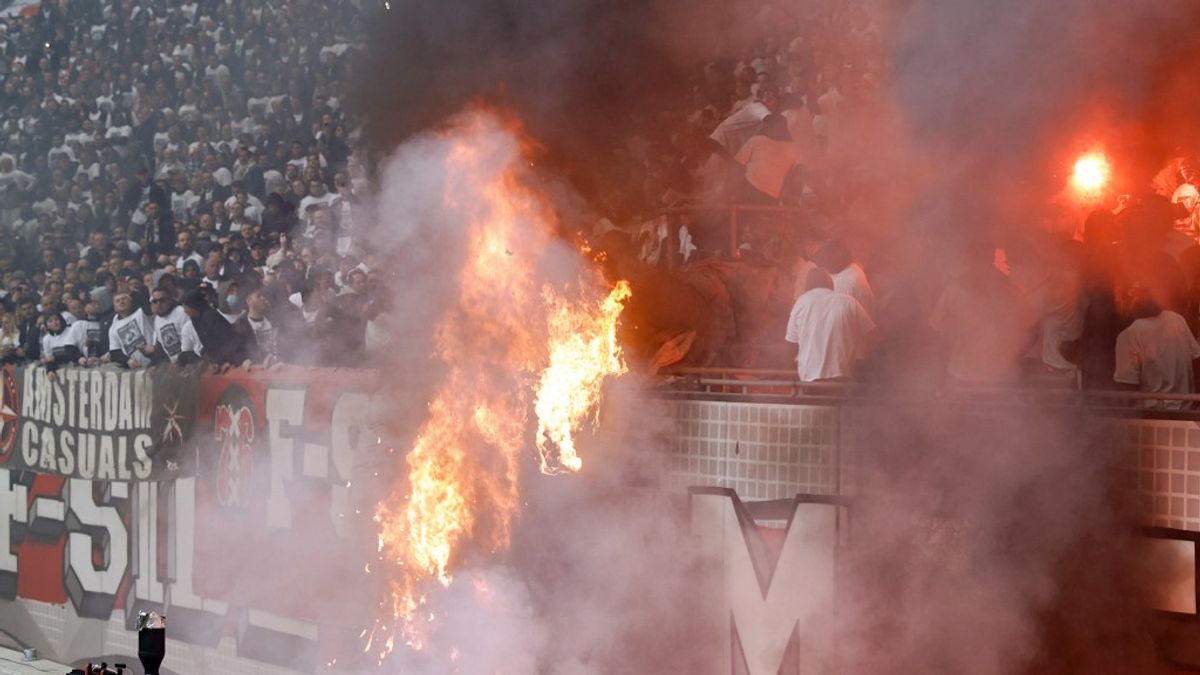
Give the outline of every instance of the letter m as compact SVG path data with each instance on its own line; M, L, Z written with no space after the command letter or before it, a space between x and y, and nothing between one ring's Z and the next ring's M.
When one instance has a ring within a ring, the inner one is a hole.
M702 554L718 578L712 589L719 595L708 605L718 614L714 623L722 634L713 635L720 660L712 672L733 675L823 675L834 670L834 560L838 537L839 508L830 497L798 496L793 500L744 504L732 490L720 488L692 488L690 498L692 530L702 548ZM786 529L762 527L755 523L756 516L761 520L785 521Z

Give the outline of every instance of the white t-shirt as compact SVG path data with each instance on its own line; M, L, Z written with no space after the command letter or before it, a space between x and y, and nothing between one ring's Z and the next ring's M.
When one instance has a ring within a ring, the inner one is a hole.
M186 256L179 256L176 261L176 266L177 274L182 274L183 266L189 261L195 261L199 267L203 270L205 259L198 253L194 251Z
M775 140L763 135L756 135L747 140L736 155L736 160L745 166L745 179L758 190L772 197L779 198L784 182L788 174L801 160L799 147L794 142Z
M857 300L848 295L825 288L814 288L801 295L794 304L789 319L785 339L798 345L798 371L800 379L805 382L852 376L855 361L861 354L866 337L876 326Z
M48 333L44 334L41 339L41 348L43 354L54 354L69 346L74 346L79 349L81 353L84 351L84 338L86 338L86 331L74 330L71 327L67 327L57 335L52 335Z
M766 105L759 101L755 101L742 107L722 121L709 137L721 144L731 153L741 148L744 143L752 136L761 122L771 111Z
M956 379L969 382L991 382L1007 380L1016 377L1021 348L1027 334L1022 321L1020 300L1016 289L1000 271L988 267L954 282L943 292L930 318L930 325L948 339L950 351L948 371Z
M269 319L265 317L260 321L247 316L248 323L254 334L258 346L264 356L271 356L276 354L278 334L276 329L272 324Z
M874 316L875 308L875 296L864 271L858 263L852 263L845 268L835 274L831 275L835 291L850 295L860 302L864 309L870 316Z
M197 334L190 319L182 306L177 306L165 317L156 315L154 321L153 344L161 346L172 363L176 363L181 353L191 351L198 355L202 354L203 349Z
M199 203L200 198L189 189L181 194L173 191L170 196L172 212L176 221L185 222L189 221Z
M1141 392L1184 394L1194 393L1195 387L1192 361L1200 357L1200 345L1192 334L1184 318L1175 312L1165 310L1155 317L1138 319L1118 335L1115 352L1116 368L1113 378L1118 383L1138 385ZM1150 408L1181 409L1185 407L1182 401L1158 401L1148 400L1141 405Z
M72 324L68 330L77 333L76 338L84 355L97 357L102 355L100 351L101 343L101 327L100 322L83 317Z
M1062 349L1065 344L1076 340L1082 335L1086 310L1086 302L1082 292L1082 281L1078 272L1066 269L1052 271L1026 293L1026 307L1035 312L1040 322L1040 350L1037 354L1045 365L1063 371L1077 370L1077 366L1063 356ZM1013 278L1019 277L1020 269L1013 271Z
M338 194L327 192L319 197L311 195L307 196L302 199L298 208L298 214L304 223L308 224L310 219L308 211L308 207L315 204L329 206L336 200L340 198Z
M150 343L152 331L149 319L139 307L127 317L123 318L115 316L109 331L108 339L110 350L118 349L133 360L140 362L146 362L139 355L140 346Z

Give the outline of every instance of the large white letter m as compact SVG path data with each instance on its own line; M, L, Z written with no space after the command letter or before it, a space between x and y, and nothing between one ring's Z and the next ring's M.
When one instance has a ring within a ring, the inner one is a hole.
M766 507L765 517L788 522L785 529L760 527L749 509L732 490L720 488L694 488L690 491L692 531L698 537L704 558L712 563L719 580L720 601L711 604L721 613L716 623L724 634L713 637L720 642L721 662L713 672L734 675L822 675L833 671L834 577L835 548L838 542L838 508L829 497L798 496L792 501L754 504L756 513Z

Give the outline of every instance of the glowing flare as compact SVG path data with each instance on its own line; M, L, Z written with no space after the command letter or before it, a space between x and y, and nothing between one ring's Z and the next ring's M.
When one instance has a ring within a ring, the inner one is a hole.
M507 550L520 505L520 459L528 438L530 402L536 385L537 442L542 468L578 470L581 464L574 445L574 431L597 410L604 378L625 371L614 332L630 287L622 281L602 300L597 273L583 280L581 295L592 300L569 300L565 291L539 282L534 276L538 261L555 239L556 224L548 204L523 184L515 172L521 164L516 136L498 125L492 116L478 113L461 118L446 158L445 210L465 224L466 257L458 278L458 295L435 327L435 355L448 371L429 403L427 414L406 457L407 477L376 509L380 553L390 580L390 616L371 631L367 651L388 635L379 653L381 661L392 649L397 630L411 649L423 649L435 622L423 620L429 589L452 584L455 567L467 556L489 556Z
M1101 153L1089 153L1079 158L1074 165L1072 177L1072 184L1080 191L1086 193L1095 193L1104 188L1108 181L1110 174L1110 167L1106 158Z

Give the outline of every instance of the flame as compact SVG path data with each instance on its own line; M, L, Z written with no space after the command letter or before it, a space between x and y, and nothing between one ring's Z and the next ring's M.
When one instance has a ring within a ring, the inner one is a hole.
M366 650L388 635L378 654L381 660L389 654L397 631L410 648L423 649L434 621L423 621L430 591L452 583L455 568L466 558L489 557L508 549L520 505L520 462L530 436L529 408L536 391L537 445L541 465L547 472L581 467L572 434L596 413L604 379L625 371L614 331L629 290L623 281L602 297L599 274L587 271L574 294L537 278L538 261L555 243L556 222L547 202L520 179L520 136L500 127L493 116L478 112L464 116L444 137L451 146L445 157L447 181L443 198L446 211L462 221L466 229L466 259L458 278L458 295L435 327L435 355L448 372L430 401L427 414L406 457L407 477L376 509L379 553L390 565L389 616L371 631Z
M1111 171L1110 166L1105 156L1099 152L1090 152L1078 158L1073 167L1072 183L1079 192L1086 194L1095 194L1102 190L1106 185L1109 179Z
M535 410L538 420L536 443L543 473L578 472L583 464L575 448L573 431L598 410L596 403L600 397L600 388L606 378L626 371L616 339L616 325L625 302L631 295L630 285L622 279L596 308L576 308L547 294L547 302L554 306L550 321L551 342L548 367L544 370L536 390Z

